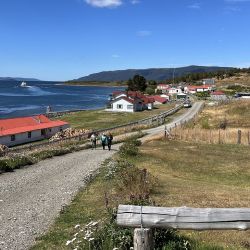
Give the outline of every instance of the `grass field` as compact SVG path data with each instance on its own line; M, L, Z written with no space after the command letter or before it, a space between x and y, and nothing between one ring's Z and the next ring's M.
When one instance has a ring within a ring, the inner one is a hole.
M96 129L107 128L128 123L134 121L149 117L160 113L173 108L176 104L166 104L164 105L158 105L155 109L151 110L147 110L140 112L131 113L121 112L123 113L117 112L110 112L102 110L97 110L83 111L69 114L58 118L59 119L70 123L72 128Z
M234 145L213 145L172 141L157 140L148 142L140 147L140 154L136 157L129 157L128 160L134 164L140 169L147 169L149 173L153 176L157 183L151 192L150 197L157 205L174 207L179 206L202 207L250 207L250 147ZM124 198L128 193L127 188L120 189L118 193L116 188L117 184L117 179L106 179L107 172L107 168L103 167L99 175L89 184L87 189L80 191L69 207L62 211L61 215L51 229L49 233L42 237L31 250L50 249L72 249L66 245L67 240L72 239L77 231L74 226L78 224L82 226L92 221L104 220L107 215L107 210L105 209L106 195L108 196L108 203L111 208L128 201ZM193 241L199 242L192 249L220 250L225 249L235 250L236 249L249 249L250 245L250 232L224 231L208 231L202 232L188 231L184 231L179 234L187 236Z
M250 74L246 73L241 73L236 76L228 78L222 79L224 80L216 80L216 86L218 87L222 87L230 85L238 84L246 86L249 86L250 88Z
M149 172L158 178L158 186L152 196L156 203L162 206L218 207L250 207L250 148L246 146L228 145L214 145L191 143L176 141L153 141L141 146L142 156L134 162L141 168L147 168ZM192 238L212 244L221 245L224 247L229 246L233 249L239 249L242 247L246 249L250 247L250 232L240 232L225 231L221 232L186 232Z
M226 127L231 128L250 128L250 100L236 100L238 101L233 101L225 104L221 104L217 106L211 106L213 107L206 106L204 110L203 110L195 121L194 127L196 127L208 129L218 129L222 123L226 122Z

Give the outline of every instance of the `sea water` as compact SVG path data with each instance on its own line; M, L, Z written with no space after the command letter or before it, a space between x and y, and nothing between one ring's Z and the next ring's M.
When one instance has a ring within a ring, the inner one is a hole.
M109 98L109 95L116 90L122 90L122 88L110 87L82 86L68 86L58 82L27 82L27 87L21 87L21 82L9 81L0 81L0 118L6 118L26 116L45 113L47 106L51 107L53 112L54 111L75 110L82 109L86 110L104 108Z

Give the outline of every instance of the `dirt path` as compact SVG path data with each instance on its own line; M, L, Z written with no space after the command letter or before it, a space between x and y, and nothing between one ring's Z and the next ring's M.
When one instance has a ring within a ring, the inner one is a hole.
M79 189L85 185L84 180L89 173L98 169L103 161L113 155L120 145L114 145L112 151L99 149L95 150L85 150L65 155L42 161L30 167L21 169L11 173L5 173L0 176L0 249L17 250L27 249L35 242L35 238L45 232L53 221L58 215L63 205L69 204L71 200L75 195ZM201 103L197 103L184 114L173 120L167 127L174 126L179 123L192 117L201 107ZM148 136L147 137L164 131L164 126L147 130Z

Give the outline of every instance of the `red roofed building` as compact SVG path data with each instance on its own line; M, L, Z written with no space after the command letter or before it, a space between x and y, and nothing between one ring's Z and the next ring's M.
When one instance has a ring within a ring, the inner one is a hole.
M125 92L113 92L112 99L110 103L111 105L111 109L112 111L129 112L133 112L140 111L148 109L153 109L154 98L147 96L142 93L138 91L129 91Z
M217 101L222 101L227 100L227 97L224 92L220 91L213 91L215 92L211 92L210 97L212 100Z
M44 139L49 138L58 132L63 130L69 127L69 123L62 121L52 121L42 114L37 116L25 117L5 119L0 119L0 144L8 146L12 146L26 143Z
M153 96L155 103L156 104L163 104L167 103L168 100L166 100L168 99L160 96Z
M184 91L185 93L189 93L194 94L198 92L202 92L211 91L215 88L213 85L206 85L194 86L190 85L186 87L185 86Z

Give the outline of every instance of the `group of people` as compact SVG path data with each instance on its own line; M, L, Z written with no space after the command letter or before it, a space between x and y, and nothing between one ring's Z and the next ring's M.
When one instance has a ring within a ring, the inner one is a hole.
M107 134L107 135L104 133L100 136L99 137L97 133L92 133L91 137L90 138L92 146L92 149L96 149L97 144L97 140L101 140L100 141L103 148L104 151L106 146L107 146L109 151L111 150L111 148L113 137L111 133Z

